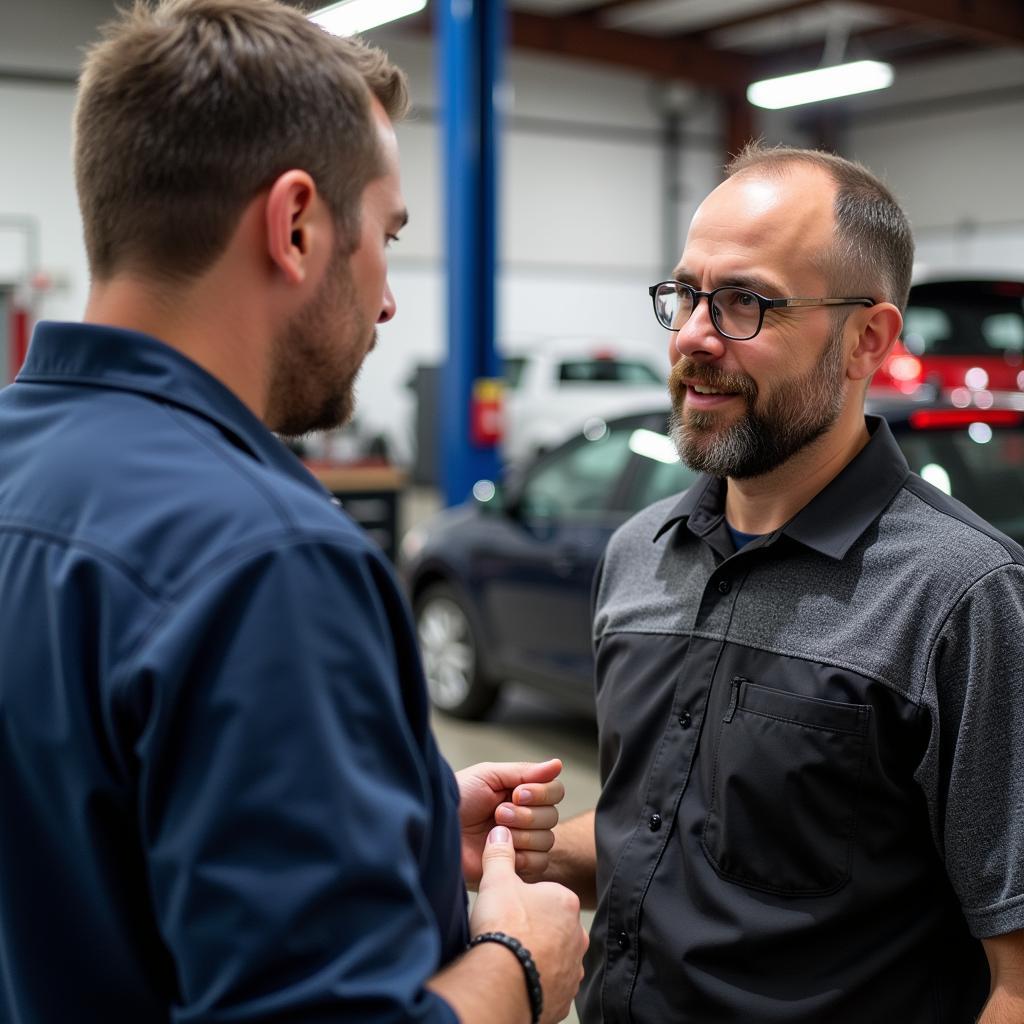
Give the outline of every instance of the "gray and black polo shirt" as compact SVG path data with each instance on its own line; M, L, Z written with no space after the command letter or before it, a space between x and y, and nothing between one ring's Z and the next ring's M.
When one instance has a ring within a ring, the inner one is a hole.
M910 471L885 422L869 417L871 440L843 472L785 526L735 552L724 519L724 483L704 477L682 496L655 504L629 521L612 539L596 583L595 633L602 793L597 812L598 908L579 1006L584 1024L632 1022L875 1024L973 1023L988 993L988 969L979 939L1024 928L1024 550Z

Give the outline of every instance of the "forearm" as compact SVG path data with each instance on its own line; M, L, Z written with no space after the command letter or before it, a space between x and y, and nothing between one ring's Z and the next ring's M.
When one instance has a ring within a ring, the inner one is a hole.
M991 995L978 1020L978 1024L1024 1024L1024 929L982 940L990 970L991 980Z
M596 869L595 812L591 810L560 824L554 829L555 843L551 851L549 866L544 876L546 880L559 882L575 892L584 908L593 909L596 905Z
M476 946L444 969L427 982L427 987L442 997L452 1008L462 1024L527 1024L531 1018L523 969L511 952L499 944L487 942Z
M978 1024L1024 1024L1024 995L1015 995L1004 990L996 989L991 996L978 1020Z

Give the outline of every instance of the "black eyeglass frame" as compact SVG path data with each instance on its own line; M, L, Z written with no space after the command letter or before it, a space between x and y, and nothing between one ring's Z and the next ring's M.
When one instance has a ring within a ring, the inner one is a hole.
M700 291L685 283L674 280L667 280L648 286L657 322L666 329L676 331L682 328L665 323L658 312L657 291L665 285L690 292L692 307L690 315L696 310L702 297L707 299L711 321L717 332L727 339L740 341L753 339L761 332L766 311L771 309L847 305L873 306L877 300L867 297L803 298L793 297L771 299L749 289L733 285L725 285L710 291ZM719 323L713 299L718 293L729 290L747 294L757 300L759 307L759 318L755 329L750 335L738 336L727 333Z

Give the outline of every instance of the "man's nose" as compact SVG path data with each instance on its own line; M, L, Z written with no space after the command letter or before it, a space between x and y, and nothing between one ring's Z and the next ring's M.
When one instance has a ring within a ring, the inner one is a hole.
M673 337L673 345L679 356L699 357L706 361L721 358L725 351L726 340L716 329L711 318L709 304L705 298L701 298L686 321Z
M397 307L396 302L390 287L389 283L385 281L382 307L377 322L379 324L385 323L391 320L395 315Z

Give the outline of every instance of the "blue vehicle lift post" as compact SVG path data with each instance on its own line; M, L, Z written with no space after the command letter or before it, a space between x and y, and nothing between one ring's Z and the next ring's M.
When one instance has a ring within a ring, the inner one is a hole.
M501 467L496 443L474 443L471 417L474 394L480 399L482 389L501 375L496 347L497 151L498 119L495 104L505 40L504 0L436 0L437 36L440 42L440 93L443 108L444 168L447 230L447 288L448 350L441 381L441 477L447 506L466 500L476 480L497 478Z

